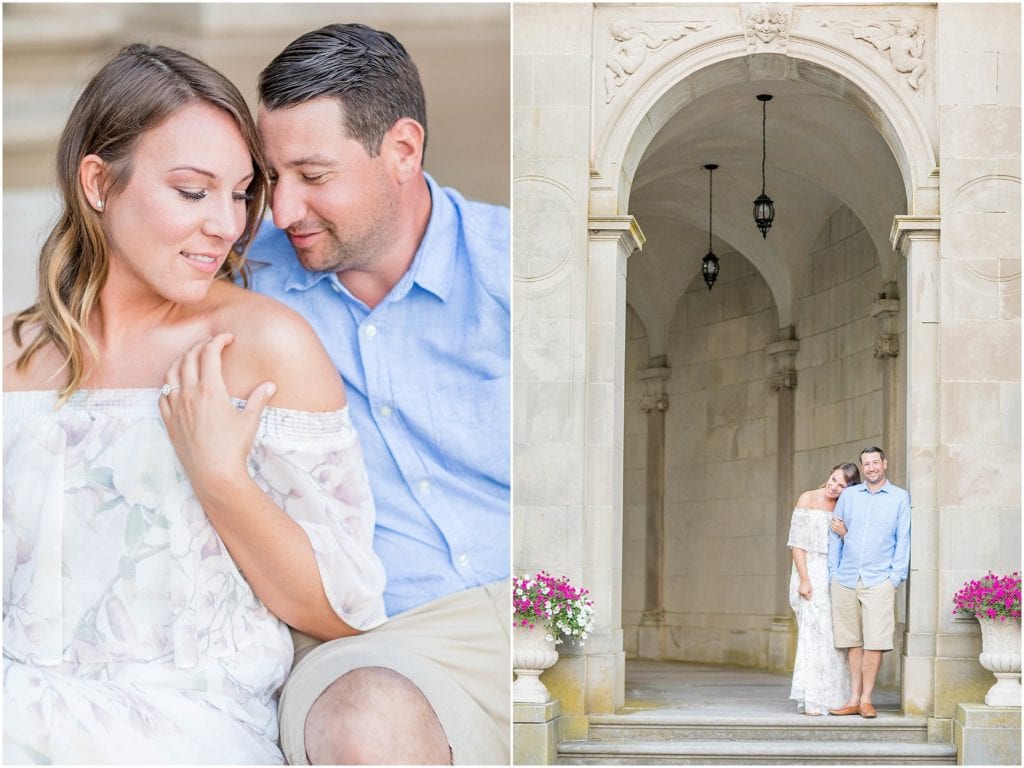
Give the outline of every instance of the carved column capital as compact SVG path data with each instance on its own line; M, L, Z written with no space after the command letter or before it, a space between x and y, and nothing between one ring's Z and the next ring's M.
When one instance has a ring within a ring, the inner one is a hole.
M664 395L651 396L645 397L641 399L640 404L641 410L645 413L649 413L653 411L663 412L667 410L669 403L668 395Z
M899 339L898 335L889 333L883 333L879 338L875 340L873 347L873 354L875 358L880 359L893 358L898 357L900 350Z
M657 397L665 394L666 384L671 375L672 370L667 364L665 356L658 356L648 361L647 367L639 369L636 374L637 379L643 384L644 394L649 397Z
M874 357L881 360L898 357L900 350L899 336L900 330L899 323L900 301L896 296L897 286L893 283L887 283L876 297L870 308L870 314L878 323L879 336L874 343L873 348Z
M795 389L797 385L797 373L795 369L791 368L774 371L769 378L769 386L774 391L778 391L784 389Z
M795 329L790 326L779 330L779 338L766 346L765 350L772 362L773 370L769 377L769 387L776 392L788 389L795 389L797 385L797 374L795 366L795 360L799 347L799 342L795 337Z

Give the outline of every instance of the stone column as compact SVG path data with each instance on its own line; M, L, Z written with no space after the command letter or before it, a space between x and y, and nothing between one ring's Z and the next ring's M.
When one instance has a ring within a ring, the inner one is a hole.
M896 283L888 283L878 295L868 311L877 322L878 334L873 346L874 357L880 361L882 366L882 440L880 444L890 458L887 476L892 483L906 488L905 429L901 421L901 379L897 367L901 364L900 351L900 301L897 297ZM903 634L906 629L906 584L902 584L896 595L896 636L894 642L894 653L885 655L879 675L880 680L899 680L899 661L903 647Z
M595 630L582 649L585 713L613 713L624 705L624 655L621 621L622 571L622 522L626 283L626 262L631 253L641 247L645 239L633 216L590 217L589 222L585 334L586 338L585 474L583 544L583 583L591 592L597 608Z
M938 457L940 412L939 389L939 301L940 221L938 216L896 216L891 234L892 247L903 255L907 266L907 295L911 298L907 306L907 366L906 485L911 495L912 512L911 569L907 587L907 620L902 663L902 708L906 714L934 715L937 677L936 640L938 612L948 610L938 604L939 525L938 504Z
M795 425L795 390L797 383L795 357L799 347L793 326L779 329L778 340L767 345L766 353L771 360L773 370L769 379L769 386L776 394L777 422L776 506L774 548L776 555L776 571L774 597L774 615L769 643L768 667L772 669L789 669L795 654L795 628L788 597L791 568L791 556L787 544L792 510L795 497L794 482Z
M644 383L647 394L641 401L641 409L647 416L646 499L645 602L638 635L638 656L642 659L662 659L662 629L664 621L664 529L665 461L665 414L670 400L663 390L672 370L664 365L655 364L638 372L638 378ZM663 357L651 363L664 363Z

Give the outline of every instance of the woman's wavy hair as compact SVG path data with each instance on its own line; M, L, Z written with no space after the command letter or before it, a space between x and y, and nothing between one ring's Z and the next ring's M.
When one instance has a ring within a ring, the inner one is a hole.
M79 181L80 162L88 155L95 154L107 163L103 200L125 189L132 173L134 152L142 135L158 126L183 107L202 102L227 112L238 128L252 156L254 176L247 189L246 225L216 277L249 283L244 254L258 228L266 205L268 184L265 164L253 118L241 93L226 77L200 60L172 48L137 43L126 46L91 79L74 106L60 138L56 158L57 184L62 205L59 218L46 240L39 258L37 303L16 315L12 328L13 339L20 348L24 326L40 324L41 330L18 356L16 367L24 370L34 354L51 342L62 356L69 376L59 392L59 406L82 386L88 374L87 357L99 365L99 352L87 329L108 275L111 253L100 212L94 209Z
M829 472L826 478L830 477L837 470L842 470L847 487L861 483L861 477L859 468L856 463L846 462L835 465Z

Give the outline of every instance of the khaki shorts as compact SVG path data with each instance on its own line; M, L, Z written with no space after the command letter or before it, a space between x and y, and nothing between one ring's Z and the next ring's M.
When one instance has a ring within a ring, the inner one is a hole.
M895 589L887 578L880 584L866 588L862 581L858 581L856 588L852 589L837 582L831 584L832 609L835 644L837 648L862 647L866 650L892 651L895 627L894 616L894 599Z
M366 667L384 667L398 672L418 687L431 704L449 741L454 764L510 765L511 696L510 645L510 581L504 580L450 595L402 613L366 633L320 644L296 632L296 662L284 687L279 704L281 743L288 764L308 765L304 739L305 720L315 700L336 680L351 670Z

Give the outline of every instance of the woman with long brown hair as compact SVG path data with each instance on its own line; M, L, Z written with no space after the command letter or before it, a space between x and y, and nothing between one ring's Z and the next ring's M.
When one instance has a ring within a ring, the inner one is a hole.
M799 711L807 715L823 715L832 707L845 703L850 693L849 672L845 653L837 649L834 644L827 558L830 529L843 536L846 532L841 521L832 519L831 514L840 495L846 487L860 483L859 469L855 463L843 463L834 466L821 486L801 494L793 512L788 542L793 560L789 599L797 620L797 648L790 699L797 700Z
M244 276L244 251L264 212L267 184L255 126L238 89L208 65L174 49L137 44L126 47L91 79L72 111L58 147L58 184L64 208L41 253L37 304L4 322L4 751L6 762L143 763L275 763L283 760L277 745L276 694L293 661L287 624L323 640L355 633L383 622L383 570L371 547L375 514L357 437L349 421L341 381L308 324L284 306L233 284ZM248 427L239 440L223 425L240 421Z

